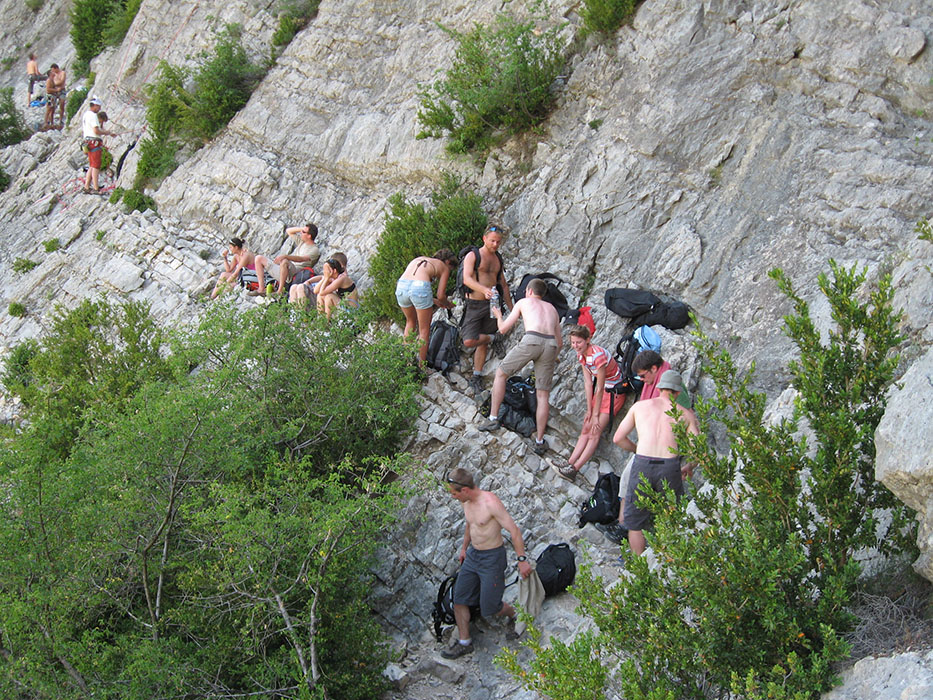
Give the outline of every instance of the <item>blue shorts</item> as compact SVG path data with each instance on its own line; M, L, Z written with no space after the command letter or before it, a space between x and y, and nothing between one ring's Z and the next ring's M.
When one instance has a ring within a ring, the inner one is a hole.
M433 308L433 296L430 282L418 280L411 280L399 279L397 285L395 293L398 304L401 308L408 308L413 306L417 309L422 310Z

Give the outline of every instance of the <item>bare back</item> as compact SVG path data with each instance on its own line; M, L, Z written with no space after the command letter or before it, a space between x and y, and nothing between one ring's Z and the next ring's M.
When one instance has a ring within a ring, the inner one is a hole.
M560 323L558 314L553 305L539 298L528 296L519 301L516 305L516 309L520 308L525 330L548 335L554 335L557 339L561 335L559 327Z
M669 458L677 455L676 440L672 427L676 420L667 414L671 409L671 401L668 396L664 395L652 399L636 402L630 410L630 415L634 422L634 427L638 435L637 454L657 458ZM691 410L674 405L681 413L679 420L685 422L689 431L694 434L698 434L698 426L695 415ZM629 415L620 426L620 432L627 423Z
M440 276L439 265L445 265L442 261L425 256L421 256L412 260L406 268L401 278L404 280L414 280L430 282Z
M481 491L479 497L472 501L467 501L463 503L465 519L469 527L471 545L478 550L484 550L493 549L503 545L502 530L504 526L497 517L497 513L504 512L504 507L498 497L487 491Z

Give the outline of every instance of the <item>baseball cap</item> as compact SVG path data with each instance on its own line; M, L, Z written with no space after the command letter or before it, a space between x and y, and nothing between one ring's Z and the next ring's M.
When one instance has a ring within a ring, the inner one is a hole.
M92 96L89 103L91 105L98 105L98 106L102 105L102 101L96 96Z
M657 389L666 389L682 393L686 390L685 389L682 377L679 372L672 370L665 371L657 385Z

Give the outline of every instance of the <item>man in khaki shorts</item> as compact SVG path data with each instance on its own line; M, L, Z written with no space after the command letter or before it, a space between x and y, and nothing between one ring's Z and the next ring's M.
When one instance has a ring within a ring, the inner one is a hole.
M500 333L508 333L521 317L524 321L525 333L519 345L510 350L496 371L492 394L489 419L479 426L480 430L489 431L499 429L498 412L504 398L507 378L519 371L530 362L534 361L536 396L537 394L536 434L532 449L539 455L546 453L548 449L544 436L549 414L549 398L557 356L562 344L559 315L553 305L542 299L547 290L546 281L535 279L528 284L525 297L516 303L507 319L503 320L501 312L497 307L493 307Z

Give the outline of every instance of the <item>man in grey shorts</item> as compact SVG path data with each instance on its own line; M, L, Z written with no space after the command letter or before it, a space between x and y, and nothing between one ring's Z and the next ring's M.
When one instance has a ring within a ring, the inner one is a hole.
M516 303L507 319L503 320L500 309L494 308L499 331L504 334L510 331L520 317L524 320L525 334L518 345L509 351L496 372L492 393L489 418L478 429L486 431L495 430L500 427L498 413L504 398L507 378L519 371L530 362L534 361L536 396L537 394L536 433L532 448L536 454L544 454L549 448L544 438L549 412L549 398L557 356L562 344L559 315L553 305L542 299L547 290L546 281L535 279L528 284L525 297Z
M518 568L522 578L527 578L532 570L527 558L521 533L499 498L492 493L477 488L470 472L462 468L456 468L449 473L446 479L450 495L462 504L466 521L463 542L459 555L461 566L453 592L454 612L458 630L458 643L441 652L443 657L453 659L472 652L473 648L470 632L470 607L479 604L482 617L503 616L508 618L507 638L515 638L514 625L516 612L512 606L502 601L505 584L506 555L501 530L505 529L510 533L518 561Z
M683 475L692 476L692 465L682 465L681 458L676 452L677 446L672 426L678 421L686 423L688 433L699 434L697 419L693 411L677 405L677 396L685 390L681 375L673 370L667 370L658 383L659 397L636 402L620 424L613 441L623 449L636 454L625 495L624 524L627 528L630 548L637 554L642 554L646 546L643 530L652 524L653 515L639 503L640 494L649 490L660 492L668 484L679 498L683 492ZM640 438L637 444L628 437L634 428Z

